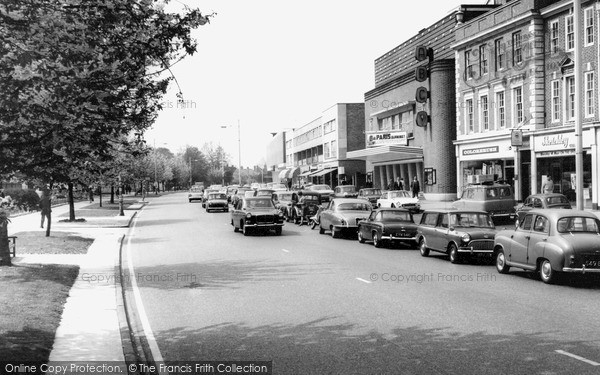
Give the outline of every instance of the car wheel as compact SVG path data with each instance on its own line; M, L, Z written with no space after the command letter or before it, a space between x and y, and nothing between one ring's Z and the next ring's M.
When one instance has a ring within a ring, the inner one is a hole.
M192 199L189 199L189 203L193 202L192 201Z
M323 234L325 233L325 229L319 224L319 234Z
M361 232L361 231L360 227L358 230L358 234L357 235L359 243L364 243L365 241L365 240Z
M332 238L338 238L339 236L339 230L335 230L337 229L335 227L331 227L331 234Z
M391 206L391 208L395 208L395 204L392 203Z
M454 243L453 243L451 244L450 244L448 252L451 263L459 263L460 257L458 251L458 249Z
M430 252L430 251L427 247L424 239L421 239L418 246L420 251L421 256L426 257L428 257Z
M506 264L506 258L503 250L502 249L497 253L496 260L496 267L498 272L502 274L506 274L509 272L510 268L511 267Z
M551 284L556 282L559 276L559 272L552 269L552 266L549 260L545 259L543 259L540 263L539 267L539 271L540 277L543 282L547 284Z
M275 229L275 233L278 237L279 236L282 234L282 227L276 227Z
M381 237L377 232L378 231L373 231L372 233L373 243L374 247L379 248L383 247L382 246L382 242Z

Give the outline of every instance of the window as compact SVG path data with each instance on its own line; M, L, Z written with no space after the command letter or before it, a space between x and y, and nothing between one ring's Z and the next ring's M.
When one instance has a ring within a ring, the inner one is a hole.
M329 142L325 142L323 146L324 148L324 156L325 158L329 158L331 157L330 150L330 146Z
M498 130L499 129L504 129L505 127L505 95L504 91L496 92L497 120L496 118Z
M485 49L485 45L481 45L479 48L479 64L480 76L481 76L488 73L488 62Z
M556 53L558 52L559 44L559 26L558 21L555 21L550 24L550 41L551 53Z
M473 61L471 54L471 51L466 51L465 54L466 77L467 80L473 78L474 74L474 70Z
M515 65L519 64L523 62L522 49L522 39L521 32L519 31L514 33L513 34L512 38L513 46L513 65Z
M533 222L533 216L531 215L526 215L522 221L519 226L520 229L525 230L531 230L532 220Z
M566 16L565 20L566 22L566 50L570 50L574 49L574 21L573 16Z
M566 78L566 87L567 93L566 103L567 119L571 121L574 120L575 114L575 81L573 76Z
M548 228L548 221L545 217L539 216L535 219L534 230L536 232L543 232L541 233L547 232Z
M513 89L514 94L514 98L515 122L517 124L521 123L524 119L523 112L523 104L522 87L518 87Z
M504 66L504 46L502 43L502 39L498 39L494 42L495 64L495 70L498 71L502 70Z
M552 108L551 106L552 114L552 122L556 122L560 121L560 82L557 80L551 82L552 90Z
M482 96L481 96L480 100L481 120L482 131L488 131L489 129L489 115L488 96L486 95Z
M331 157L335 158L336 156L337 158L337 144L336 140L332 140L331 143Z
M594 13L592 7L585 9L584 14L584 28L585 26L584 33L585 33L584 37L585 45L588 46L594 44Z
M467 133L473 133L474 131L473 107L473 99L468 99L467 98L465 107L466 115L466 119Z
M585 117L592 117L594 114L594 76L593 72L586 72L584 75L585 92L584 109Z
M397 115L392 116L392 128L393 130L397 130L401 128L400 121L400 114L395 114Z

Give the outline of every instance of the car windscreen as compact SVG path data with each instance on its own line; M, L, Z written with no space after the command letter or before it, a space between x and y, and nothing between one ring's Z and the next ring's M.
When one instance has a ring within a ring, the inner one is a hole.
M597 219L585 217L565 217L557 220L557 229L559 233L563 233L584 232L600 234L600 221Z
M396 198L411 197L408 193L408 192L399 190L401 191L393 191L389 193L390 198Z
M359 211L371 211L371 206L370 204L358 203L342 203L338 205L338 210L341 211L348 211L352 210Z
M293 193L288 193L290 194L277 194L278 200L288 201L293 199L292 198Z
M361 195L365 196L368 195L376 195L380 196L381 194L381 190L379 189L364 189L361 191Z
M559 206L566 205L570 205L570 203L568 199L564 196L552 196L546 198L546 202L548 206L552 206L559 205Z
M274 208L273 202L269 199L256 199L254 200L248 200L247 203L247 208Z
M221 193L217 194L212 193L207 197L210 199L227 199L226 195Z
M341 186L339 188L341 192L354 192L356 191L355 186Z
M310 187L311 190L331 190L331 188L327 185L315 185Z
M449 225L456 227L475 227L494 228L494 225L492 219L488 214L482 213L454 213L450 215L450 220Z
M383 211L382 214L382 220L385 221L403 221L412 222L411 217L409 213L408 212L400 211Z

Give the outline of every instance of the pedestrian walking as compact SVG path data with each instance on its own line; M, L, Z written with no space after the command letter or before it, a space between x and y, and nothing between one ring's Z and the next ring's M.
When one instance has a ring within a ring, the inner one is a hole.
M419 198L418 197L420 190L420 185L418 180L416 176L414 176L413 180L410 185L411 190L413 194L413 198L415 197Z
M394 184L394 190L404 190L403 182L402 182L400 177L397 177L396 182Z
M552 179L550 175L548 175L546 180L543 185L543 193L546 194L553 193L554 188L554 184Z
M41 213L41 224L40 228L44 228L44 223L46 217L47 219L48 226L50 226L51 214L50 216L51 210L51 204L49 192L48 190L44 190L41 197L39 207L40 205Z

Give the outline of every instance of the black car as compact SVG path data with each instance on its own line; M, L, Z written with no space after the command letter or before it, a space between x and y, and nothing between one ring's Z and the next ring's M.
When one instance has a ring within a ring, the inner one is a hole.
M368 240L372 240L375 247L382 247L384 244L398 242L406 243L413 247L417 245L417 230L418 226L414 221L411 212L405 209L397 208L383 208L371 212L370 216L365 220L359 221L358 226L358 238L359 242L363 243Z
M227 212L229 207L227 199L226 193L217 192L215 193L209 193L207 199L205 203L206 212L214 211L216 210L223 211Z
M271 197L246 197L238 200L231 214L231 224L234 228L234 232L242 231L245 236L249 235L251 230L264 229L269 230L273 229L276 235L282 235L283 219L283 214L275 207Z
M364 199L370 202L374 208L377 207L377 200L381 197L382 193L381 189L375 188L364 188L359 190L358 194L358 198L363 199Z
M298 201L298 196L296 192L290 191L276 191L273 195L273 200L276 208L282 213L285 220L290 221L293 214L293 207Z
M292 219L296 224L307 223L310 221L310 217L316 215L319 208L322 202L321 200L322 198L321 194L317 192L308 191L304 191L302 196L299 198L298 202L294 207L294 213Z
M358 197L358 192L355 186L351 185L340 185L335 188L334 191L333 197L338 198L354 198Z

